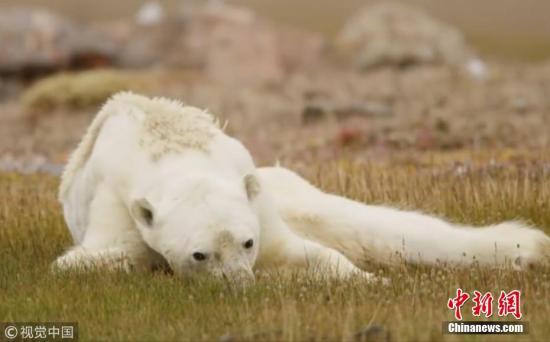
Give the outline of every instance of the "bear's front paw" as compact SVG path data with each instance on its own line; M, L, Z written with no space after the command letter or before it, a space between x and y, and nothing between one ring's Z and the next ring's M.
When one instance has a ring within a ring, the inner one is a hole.
M100 268L104 268L113 271L121 271L130 272L134 267L129 257L122 251L118 249L109 249L90 253L81 248L77 248L68 252L53 262L51 266L52 271L57 272L61 272L70 270L85 271Z
M84 268L86 263L85 260L86 260L84 251L79 248L74 249L67 252L63 255L57 258L51 265L51 270L54 272L60 272L67 271L73 269Z

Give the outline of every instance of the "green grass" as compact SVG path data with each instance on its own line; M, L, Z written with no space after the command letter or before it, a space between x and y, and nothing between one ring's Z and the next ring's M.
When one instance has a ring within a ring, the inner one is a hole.
M208 279L187 280L163 273L124 273L50 274L48 266L71 243L55 198L58 181L53 176L0 174L0 321L70 321L79 323L80 338L84 340L270 340L362 340L357 333L369 326L378 326L391 335L391 340L487 340L484 335L460 337L440 334L442 321L452 320L452 313L446 307L447 300L459 286L471 293L475 288L481 292L517 289L522 290L524 321L529 322L530 333L519 338L525 340L543 340L550 335L550 277L548 269L526 272L480 269L451 270L403 265L395 269L371 269L391 279L390 286L367 284L359 280L345 281L317 281L303 274L259 274L256 284L245 289L233 288L224 283ZM303 170L308 177L325 189L370 202L387 203L442 214L456 221L482 224L516 218L522 218L550 232L550 171L541 163L517 163L501 168L482 163L466 174L457 175L444 163L433 164L363 165L357 163L340 162L329 165L309 166ZM471 306L467 304L463 313L468 320ZM509 340L513 338L507 335L490 339Z

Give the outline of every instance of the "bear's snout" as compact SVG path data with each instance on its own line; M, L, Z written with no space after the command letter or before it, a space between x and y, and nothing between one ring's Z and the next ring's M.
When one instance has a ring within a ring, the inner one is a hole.
M243 285L247 285L251 284L255 282L255 277L253 271L248 267L245 267L237 269L226 269L222 270L222 278L232 283L242 284Z

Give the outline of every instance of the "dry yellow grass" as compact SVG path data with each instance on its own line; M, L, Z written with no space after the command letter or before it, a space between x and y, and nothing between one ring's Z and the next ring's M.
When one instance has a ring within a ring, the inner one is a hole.
M359 333L368 326L377 326L394 341L413 340L486 340L488 335L453 336L441 334L441 323L454 317L446 307L447 300L459 286L471 293L475 288L481 292L520 289L523 294L523 321L529 322L530 334L521 336L490 336L489 340L545 340L550 334L550 279L548 269L526 272L474 268L461 270L406 266L390 270L374 269L390 279L390 286L371 285L360 281L316 281L304 275L260 275L256 284L244 290L232 289L225 284L207 279L186 280L163 274L122 273L102 274L98 273L53 275L48 270L48 264L71 244L55 196L57 178L43 175L26 176L0 174L0 321L79 321L81 339L86 340L255 340L360 340L366 338ZM309 178L325 189L371 203L389 203L403 207L420 209L446 216L456 221L479 224L521 218L550 232L550 170L545 163L501 166L481 162L468 171L427 163L421 167L414 165L367 165L342 161L318 166L311 165L301 169ZM466 321L471 317L467 305L463 311Z

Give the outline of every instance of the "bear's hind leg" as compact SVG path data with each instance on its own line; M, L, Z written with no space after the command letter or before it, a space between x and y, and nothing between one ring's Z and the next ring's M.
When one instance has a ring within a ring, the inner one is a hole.
M314 242L297 237L296 241L293 242L291 246L288 246L287 255L289 259L294 265L303 267L317 275L324 277L345 279L346 278L357 276L364 278L370 281L375 281L376 277L372 274L361 270L352 263L343 255L337 251Z
M316 276L332 278L346 278L357 276L373 281L377 280L373 274L363 271L357 267L342 254L333 249L303 238L292 232L276 213L268 212L263 218L262 240L260 246L260 254L258 258L256 266L258 268L267 270L274 267L280 267L292 269L305 269Z

